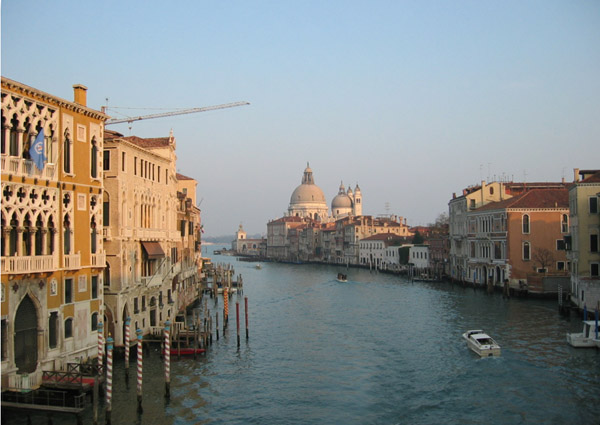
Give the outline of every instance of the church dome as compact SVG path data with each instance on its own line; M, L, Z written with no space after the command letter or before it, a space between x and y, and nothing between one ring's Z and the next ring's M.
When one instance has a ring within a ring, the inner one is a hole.
M343 208L351 208L352 204L351 200L348 195L337 194L332 201L332 209Z
M318 186L314 184L314 179L312 175L312 171L308 165L304 172L302 183L294 191L290 199L290 205L293 205L309 203L326 204L325 196L322 190Z

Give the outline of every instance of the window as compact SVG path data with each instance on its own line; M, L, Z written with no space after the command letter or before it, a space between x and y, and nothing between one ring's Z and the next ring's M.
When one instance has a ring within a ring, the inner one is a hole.
M598 252L598 234L590 234L590 252Z
M522 218L522 233L525 234L529 234L530 232L530 219L529 215L525 214Z
M594 196L589 198L589 213L592 214L597 214L598 212L598 197Z
M556 240L556 250L565 250L566 247L564 239L558 239L560 240Z
M91 317L91 330L93 331L97 331L98 327L98 313L93 313Z
M556 265L557 270L560 271L564 271L565 269L565 262L561 261L558 261Z
M597 277L600 275L599 272L599 268L600 264L598 263L590 263L590 276L593 277Z
M63 150L63 169L65 173L71 173L72 169L72 154L71 150L72 144L69 133L68 129L64 133Z
M93 299L97 299L98 297L98 276L92 276L91 279L91 298Z
M66 278L64 282L64 294L65 304L72 303L73 301L73 279L71 278Z
M67 255L71 254L71 233L69 216L65 214L64 225L64 254Z
M567 214L563 214L562 216L561 223L561 232L564 233L568 233L569 229L568 215Z
M109 196L108 194L105 190L103 193L103 226L107 228L110 224L110 205Z
M186 227L187 225L185 220L181 220L180 227L181 236L185 236L186 232Z
M108 150L104 150L103 153L103 170L105 171L110 170L110 151Z
M476 203L475 199L471 199L470 202L470 207L471 209L475 209L476 205Z
M137 175L137 157L134 157L134 175Z
M523 260L525 261L529 261L530 259L530 243L528 242L523 242Z
M64 339L73 337L73 319L71 318L69 318L65 320L64 325L64 336L66 338Z
M146 300L145 296L142 296L142 304L141 302L142 306L140 307L142 307L142 311L146 311Z
M138 299L136 296L134 299L134 314L140 313L139 312Z
M51 312L49 319L49 327L48 325L49 333L49 348L53 349L57 347L58 337L58 312Z
M121 168L124 173L126 170L126 153L124 152L122 152L121 159L121 163L122 167Z

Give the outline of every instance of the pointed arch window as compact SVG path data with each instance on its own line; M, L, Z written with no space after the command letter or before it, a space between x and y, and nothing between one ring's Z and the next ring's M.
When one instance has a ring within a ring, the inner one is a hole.
M92 139L91 146L91 162L90 166L91 168L91 177L93 178L97 178L98 176L98 148L97 143L95 137Z
M50 216L48 220L48 224L47 227L48 227L46 243L46 251L47 255L52 255L54 252L54 236L56 232L55 226L54 225L52 216Z
M65 173L72 173L72 143L68 129L64 132L63 151L63 169Z
M530 232L530 217L528 214L524 214L522 218L522 233L525 234L529 234Z
M91 237L91 253L94 254L97 252L97 233L95 217L92 217L92 219L90 223Z
M19 156L18 135L18 129L19 123L17 119L16 114L11 121L11 125L9 139L9 156Z
M66 255L71 254L71 225L68 213L65 217L63 225L64 227L64 254Z
M9 246L9 256L17 256L18 236L18 220L15 212L13 214L12 218L10 222Z
M44 230L43 227L43 223L39 214L35 225L35 255L38 256L43 255L44 244L43 241L43 234Z

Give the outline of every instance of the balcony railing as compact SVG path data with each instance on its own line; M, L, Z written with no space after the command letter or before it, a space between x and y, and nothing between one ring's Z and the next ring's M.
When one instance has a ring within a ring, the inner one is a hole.
M94 267L105 267L106 263L106 253L104 252L100 252L102 253L91 254L91 266Z
M75 254L68 254L64 255L64 263L63 267L66 269L79 269L81 266L80 254L79 252Z
M2 257L2 272L11 274L22 273L35 273L50 272L57 269L58 259L52 255L47 255L45 256L28 256L26 257L22 256Z
M45 179L53 181L57 180L56 164L50 163L45 163L44 167L41 171L34 165L33 161L18 157L11 157L6 155L2 155L1 160L2 172L17 177L36 177L41 179Z

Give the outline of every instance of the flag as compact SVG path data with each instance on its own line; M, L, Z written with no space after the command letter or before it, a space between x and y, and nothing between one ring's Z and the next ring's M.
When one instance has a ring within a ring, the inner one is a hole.
M36 166L40 171L43 170L46 159L47 159L44 153L45 147L45 143L44 132L43 127L36 137L33 143L30 148L29 153L32 160Z

